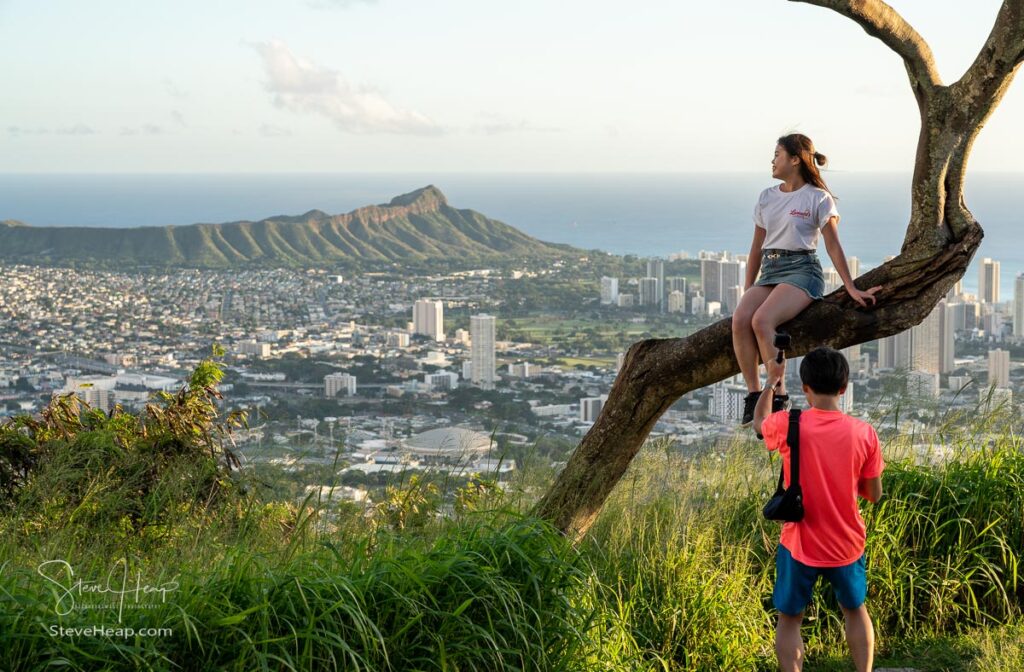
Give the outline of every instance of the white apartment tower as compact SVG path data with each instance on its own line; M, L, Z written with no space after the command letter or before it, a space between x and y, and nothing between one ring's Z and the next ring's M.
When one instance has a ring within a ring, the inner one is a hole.
M444 341L443 312L443 302L438 300L419 299L415 302L413 310L413 333L425 335L436 341Z
M989 258L983 258L979 270L979 301L983 303L998 303L1000 299L1000 262Z
M989 387L1005 388L1009 386L1010 352L1000 349L994 349L989 351L988 356L988 371L989 375L988 382Z
M485 314L471 316L470 321L471 347L471 381L484 389L493 389L496 378L495 357L495 335L496 317Z
M1014 337L1024 337L1024 273L1016 275L1013 304L1013 333Z
M324 377L325 397L335 397L342 393L351 396L356 395L357 385L357 381L356 377L346 373L332 373Z
M619 292L618 287L618 278L610 277L605 276L601 278L601 305L613 305L617 303L618 296Z

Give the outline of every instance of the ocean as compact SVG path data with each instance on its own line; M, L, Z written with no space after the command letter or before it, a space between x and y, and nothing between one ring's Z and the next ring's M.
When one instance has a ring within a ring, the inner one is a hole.
M460 173L324 174L32 174L0 174L0 219L14 219L36 226L87 226L124 227L232 221L299 214L315 208L334 214L377 203L432 183L442 190L453 207L474 209L540 239L619 254L662 256L685 251L694 256L700 250L748 252L752 233L751 213L759 191L775 183L767 173L655 174L464 174ZM898 253L910 214L909 174L827 172L824 177L837 197L841 215L840 238L848 256L858 256L865 268L879 264L885 256ZM978 260L987 256L1001 261L1001 299L1012 298L1014 276L1024 270L1024 173L980 173L967 176L965 200L987 233L973 265L964 278L965 289L976 292ZM821 247L823 265L829 263Z

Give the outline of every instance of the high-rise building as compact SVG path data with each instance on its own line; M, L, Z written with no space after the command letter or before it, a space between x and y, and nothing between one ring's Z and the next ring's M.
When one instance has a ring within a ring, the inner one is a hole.
M668 286L668 291L680 291L685 295L687 292L687 287L688 283L686 277L678 276L667 278Z
M746 386L728 384L724 382L719 382L712 385L712 392L708 412L713 418L724 424L733 424L739 421L742 417L744 405L744 400L748 392Z
M660 259L648 259L647 264L647 277L657 279L656 294L656 302L663 313L665 306L665 285L664 260Z
M403 348L407 348L410 343L409 334L404 331L393 330L388 332L386 335L386 347Z
M668 313L681 313L685 311L685 297L684 293L678 290L674 290L669 293L668 298Z
M724 291L724 298L723 307L726 312L730 314L734 313L742 298L743 293L743 287L740 285L735 285L730 287L726 287Z
M955 326L953 322L953 316L947 304L944 300L940 301L936 309L940 311L940 328L939 374L947 374L954 370L955 365L954 361L955 355Z
M432 374L425 374L424 379L424 383L427 388L432 391L440 391L456 389L458 386L458 381L459 377L457 373L446 371L440 371Z
M991 412L997 409L1003 409L1012 408L1013 395L1012 388L995 388L985 392L980 398L984 403L984 412Z
M948 292L946 297L947 303L952 303L958 301L960 296L963 292L963 286L962 279L955 282Z
M585 398L580 399L580 421L586 423L591 423L595 422L609 396L603 395L599 397Z
M843 413L850 414L854 411L854 383L849 381L844 393L840 395L839 403L840 409Z
M939 392L939 374L915 370L907 373L907 394L916 397L936 397Z
M522 378L528 378L537 374L539 370L538 365L527 362L508 363L508 373L511 377Z
M941 319L939 310L937 306L922 322L911 328L910 352L910 368L929 373L939 373L940 363L940 349Z
M847 257L847 265L852 279L856 279L860 274L860 261L857 256Z
M1000 299L1000 262L989 258L983 258L979 270L979 300L983 303L999 303Z
M878 340L878 367L885 369L907 369L911 367L911 334L909 329L904 331Z
M613 305L617 303L618 295L618 278L610 277L605 276L601 278L601 297L600 301L602 305Z
M414 302L413 315L413 333L425 335L436 341L444 341L443 313L443 302L438 300L431 300L421 299Z
M723 260L720 263L720 273L721 283L720 287L722 294L719 300L724 302L728 307L728 301L726 295L730 288L737 286L743 287L745 282L746 266L745 262Z
M494 316L483 314L478 314L470 317L471 347L471 381L485 389L493 389L496 378L495 359L495 346L496 320Z
M722 286L721 263L718 259L705 258L707 259L701 259L701 288L705 302L714 301L721 301L722 295Z
M690 300L691 306L690 313L696 315L702 315L705 311L705 300L703 294L698 292L693 295Z
M1016 276L1014 294L1012 315L1013 317L1013 337L1024 337L1024 273L1021 273Z
M994 336L1001 340L1002 331L1006 316L1002 310L1002 304L981 304L982 313L979 328L983 330L987 335Z
M355 395L357 388L357 378L347 373L331 373L324 377L325 397L335 397L343 392L349 396Z
M635 295L630 293L619 293L617 300L617 305L620 307L631 307L635 305Z
M652 277L640 278L638 285L640 306L654 306L658 305L658 294L659 282L657 278Z
M1010 363L1009 352L1001 349L994 349L989 351L988 356L988 386L1000 388L1009 387L1009 375Z
M980 328L981 324L981 317L980 304L974 301L962 296L961 301L946 305L950 312L954 330L957 331L969 331Z
M827 267L823 272L825 286L824 293L828 294L838 289L843 286L842 283L841 277L836 269L832 267Z
M923 321L909 330L878 340L878 368L915 370L931 374L947 374L953 369L954 337L952 314L945 301L941 301Z

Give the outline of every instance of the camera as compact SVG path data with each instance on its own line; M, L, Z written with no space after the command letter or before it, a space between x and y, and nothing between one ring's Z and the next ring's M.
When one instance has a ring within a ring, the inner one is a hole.
M779 331L774 335L773 344L779 351L777 355L776 362L781 364L784 356L784 351L790 347L791 342L791 338L789 334L783 331Z

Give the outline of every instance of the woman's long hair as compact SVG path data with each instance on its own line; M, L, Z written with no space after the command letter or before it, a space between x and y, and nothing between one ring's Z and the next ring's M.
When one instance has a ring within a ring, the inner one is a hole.
M779 138L777 144L783 147L787 153L798 158L800 165L800 173L805 182L809 183L825 191L834 196L822 178L818 167L827 165L827 157L816 150L810 138L800 133L793 133Z

